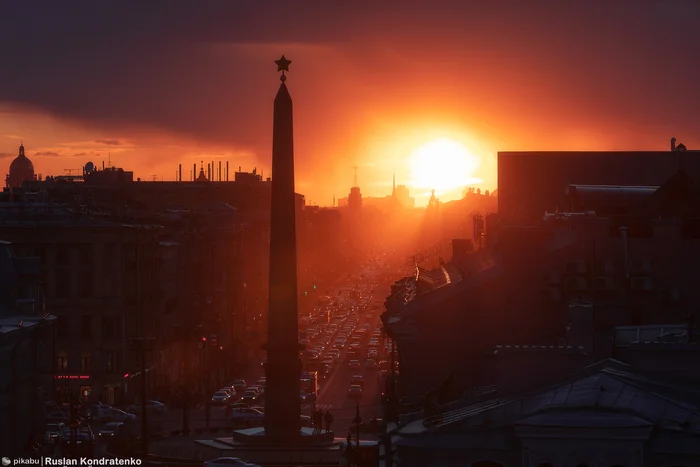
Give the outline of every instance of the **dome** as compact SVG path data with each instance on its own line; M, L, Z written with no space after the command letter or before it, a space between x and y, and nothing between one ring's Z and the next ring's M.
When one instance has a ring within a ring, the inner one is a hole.
M33 163L26 157L23 144L19 148L19 155L14 159L10 165L9 174L7 178L7 185L10 187L21 187L23 182L27 180L33 180L35 175Z

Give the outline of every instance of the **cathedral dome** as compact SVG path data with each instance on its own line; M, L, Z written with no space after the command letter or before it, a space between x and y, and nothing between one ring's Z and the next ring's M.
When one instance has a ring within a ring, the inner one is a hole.
M7 185L10 187L21 187L23 182L27 180L33 180L35 176L33 163L26 157L24 147L22 144L19 148L19 155L14 159L10 165L9 174L7 180Z

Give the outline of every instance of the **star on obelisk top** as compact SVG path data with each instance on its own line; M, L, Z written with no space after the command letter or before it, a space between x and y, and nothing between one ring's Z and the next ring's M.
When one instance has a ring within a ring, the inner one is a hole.
M286 59L286 58L283 54L281 58L281 59L275 61L278 67L278 72L282 70L282 74L279 79L283 82L286 80L285 72L289 72L289 66L292 62L291 61Z

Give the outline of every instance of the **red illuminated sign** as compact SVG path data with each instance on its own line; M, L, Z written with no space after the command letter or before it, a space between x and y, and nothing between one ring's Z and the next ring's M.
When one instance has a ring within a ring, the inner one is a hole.
M90 379L90 375L54 375L55 380L56 379L77 379L81 380Z

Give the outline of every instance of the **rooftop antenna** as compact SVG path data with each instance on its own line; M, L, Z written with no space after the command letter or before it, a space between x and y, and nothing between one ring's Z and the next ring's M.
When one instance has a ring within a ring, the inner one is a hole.
M357 173L358 167L356 166L353 167L354 172L353 183L353 187L358 187L358 177Z
M157 181L157 175L152 175L152 180L153 182Z
M112 152L108 153L108 167L110 168L112 167L111 158L111 153Z

